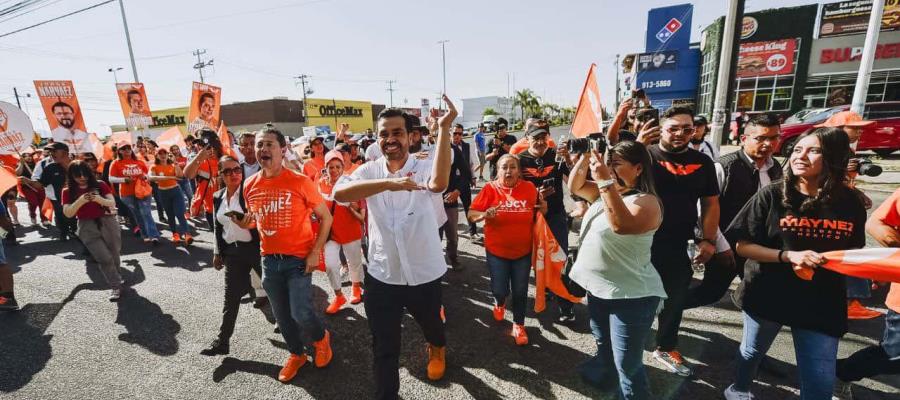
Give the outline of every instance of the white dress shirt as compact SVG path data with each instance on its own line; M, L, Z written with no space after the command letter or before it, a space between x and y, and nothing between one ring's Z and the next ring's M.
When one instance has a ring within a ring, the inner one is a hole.
M431 282L443 276L447 269L438 232L439 225L432 201L434 193L426 189L415 191L385 191L367 198L369 233L369 258L368 271L371 276L385 283L395 285L419 285ZM376 179L409 177L422 186L428 187L432 171L433 160L419 160L409 156L403 168L393 174L388 171L386 158L367 162L359 167L349 176L343 177L336 186L335 191L351 182Z
M236 190L230 198L223 199L222 203L216 216L217 221L223 226L222 236L226 243L231 244L238 242L248 242L252 241L252 236L249 230L241 228L231 220L232 219L224 214L230 211L236 211L242 213L246 212L240 205L239 197L241 193L240 190Z
M261 170L261 167L258 162L254 164L249 164L243 161L239 164L242 166L244 175L243 178L245 180Z

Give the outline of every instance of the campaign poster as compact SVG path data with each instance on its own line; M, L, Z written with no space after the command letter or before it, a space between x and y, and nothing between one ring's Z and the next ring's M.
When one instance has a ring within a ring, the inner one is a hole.
M736 76L741 77L784 75L793 73L794 63L794 55L796 47L796 39L783 39L771 41L746 43L740 43L739 56L737 66Z
M220 119L221 93L221 88L203 83L193 82L191 102L189 107L188 118L188 133L192 134L199 129L206 127L216 131L218 130Z
M71 154L79 154L91 151L86 141L88 135L72 81L53 81L35 80L34 82L37 94L40 100L48 122L54 142L64 143L68 145Z
M20 109L14 105L6 102L0 102L0 155L18 155L30 147L33 139L34 130L30 120L26 114Z
M130 130L142 130L147 128L153 124L153 120L143 83L117 83L116 87L121 107L126 123L126 127Z

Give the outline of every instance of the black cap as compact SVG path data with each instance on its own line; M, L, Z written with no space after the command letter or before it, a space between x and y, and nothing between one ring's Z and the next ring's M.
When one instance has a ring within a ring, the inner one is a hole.
M63 143L57 142L55 142L47 146L51 151L64 150L69 151L69 146Z
M526 132L526 136L529 137L534 137L542 135L549 135L549 131L546 127L538 125L533 125L529 127L529 128Z
M695 126L700 125L708 125L708 121L705 116L699 115L694 117L693 122Z

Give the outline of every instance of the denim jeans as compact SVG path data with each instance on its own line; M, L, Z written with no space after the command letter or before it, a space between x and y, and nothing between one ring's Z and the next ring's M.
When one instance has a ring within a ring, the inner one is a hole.
M867 279L852 277L846 277L847 291L847 295L848 299L866 299L871 297L871 280Z
M311 274L305 273L305 260L296 257L268 255L262 257L262 284L268 295L272 310L279 328L290 352L297 355L306 354L304 343L301 334L304 328L314 342L323 339L325 334L323 324L313 311Z
M122 197L123 202L128 206L140 226L141 232L141 236L144 238L159 238L160 236L151 212L151 195L143 199L137 199L134 195Z
M632 299L620 299L612 300L602 299L588 295L588 308L590 316L590 326L598 347L596 355L579 366L579 372L585 380L596 385L603 385L606 379L618 374L620 399L652 399L643 362L643 345L648 336L661 299L656 296Z
M810 400L831 399L836 373L836 359L839 339L822 333L805 329L791 328L800 379L800 400ZM744 311L744 323L743 336L738 355L735 376L734 389L741 392L749 392L751 384L756 375L760 364L776 337L782 325L778 323L753 316Z
M193 196L194 190L191 180L183 178L177 180L178 185L181 190L185 200L185 204L190 204Z
M188 228L185 216L185 207L184 196L180 188L177 186L170 189L159 189L160 204L157 205L164 208L169 222L170 229L174 233L184 234L188 233Z
M880 345L867 347L856 352L846 359L842 359L837 362L837 377L846 382L856 381L884 374L900 374L900 314L890 309L885 316L885 327L882 340Z
M487 251L486 258L490 273L491 289L497 305L505 305L507 296L512 292L512 304L513 322L517 324L524 324L527 302L527 296L531 265L531 253L518 259L512 260L496 256Z

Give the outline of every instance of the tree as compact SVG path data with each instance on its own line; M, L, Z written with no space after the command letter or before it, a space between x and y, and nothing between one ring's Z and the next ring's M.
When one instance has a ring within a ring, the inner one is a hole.
M499 113L497 111L490 107L486 107L482 112L483 116L494 115L499 115Z
M515 93L513 102L513 106L520 108L523 119L529 114L540 112L540 97L536 96L531 89L523 89Z

